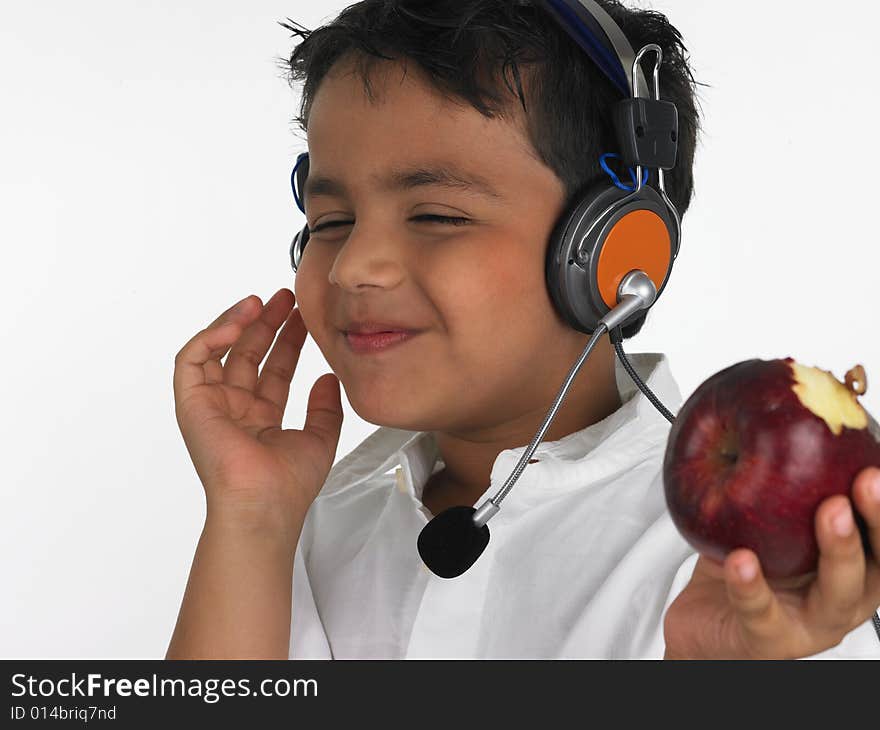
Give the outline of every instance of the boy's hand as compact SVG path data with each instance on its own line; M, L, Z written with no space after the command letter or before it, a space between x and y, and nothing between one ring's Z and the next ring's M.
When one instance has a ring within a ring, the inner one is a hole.
M818 569L797 583L776 581L772 590L765 580L757 557L753 551L743 548L732 551L722 564L702 556L698 559L690 582L670 606L664 619L665 658L700 658L789 659L814 655L838 644L846 634L869 619L880 603L880 570L876 558L880 556L880 468L868 467L859 473L853 483L853 502L867 524L869 540L875 558L866 558L848 497L839 494L823 501L816 512L815 527L820 550Z
M317 379L309 393L304 429L280 429L292 378L307 333L290 289L281 289L264 305L250 297L224 313L190 340L176 355L173 383L177 421L189 453L205 489L209 513L260 526L267 520L284 528L289 516L301 518L320 490L333 463L343 419L338 380L329 373ZM281 324L285 323L259 375L258 369ZM228 353L225 364L220 361Z

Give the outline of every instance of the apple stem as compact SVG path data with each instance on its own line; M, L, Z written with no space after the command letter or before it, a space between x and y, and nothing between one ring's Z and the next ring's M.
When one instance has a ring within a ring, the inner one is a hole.
M867 390L866 374L863 365L856 365L845 374L845 384L851 391L857 395L863 395Z

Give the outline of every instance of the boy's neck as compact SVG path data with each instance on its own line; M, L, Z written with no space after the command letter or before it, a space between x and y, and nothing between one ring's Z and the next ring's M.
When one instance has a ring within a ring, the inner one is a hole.
M435 515L449 506L474 504L490 485L491 470L498 455L503 450L528 445L541 425L570 368L570 363L557 383L538 384L544 388L537 399L541 406L521 414L517 419L477 433L450 433L438 431L434 433L440 454L445 464L444 468L429 478L423 491L422 503ZM615 377L614 351L607 337L602 337L577 375L541 443L555 441L595 424L615 412L622 404Z

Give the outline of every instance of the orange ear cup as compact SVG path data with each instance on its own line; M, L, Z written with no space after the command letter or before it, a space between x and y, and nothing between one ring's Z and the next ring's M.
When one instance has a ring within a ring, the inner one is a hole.
M636 268L646 273L659 291L667 275L671 261L671 239L666 225L659 215L647 210L638 210L625 215L613 226L601 248L597 268L597 286L606 305L611 309L618 304L617 295L620 284L625 275Z

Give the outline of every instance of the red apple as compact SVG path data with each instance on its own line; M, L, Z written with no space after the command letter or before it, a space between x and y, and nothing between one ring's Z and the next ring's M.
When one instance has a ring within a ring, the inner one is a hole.
M865 370L859 365L847 373L845 385L827 371L799 364L791 358L769 360L751 359L723 369L704 381L685 402L670 430L662 469L667 506L678 531L699 552L721 562L734 548L745 547L755 550L767 578L800 577L815 570L819 556L813 520L820 502L835 494L851 495L853 478L866 466L880 466L880 442L869 430L869 416L857 399L866 390ZM870 556L862 519L854 508L866 550Z

